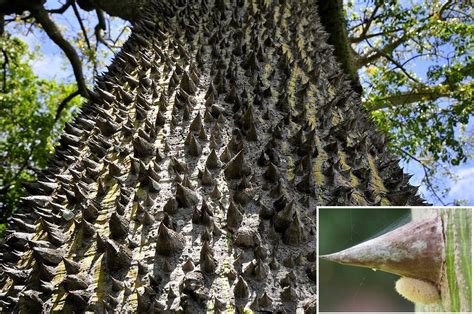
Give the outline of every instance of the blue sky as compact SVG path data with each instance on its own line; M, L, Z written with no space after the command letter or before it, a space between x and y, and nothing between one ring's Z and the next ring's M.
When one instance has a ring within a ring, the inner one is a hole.
M32 49L41 51L43 58L31 64L34 71L39 77L62 81L73 82L74 78L70 66L66 61L63 54L45 34L35 28L31 28L30 31L25 27L19 30L7 26L8 31L14 34L26 42ZM447 177L443 177L438 184L445 186L451 186L450 193L442 200L447 204L452 203L455 199L460 200L466 200L469 205L474 205L474 162L471 158L468 162L457 167L451 167L452 172L458 177L458 181L453 181ZM411 184L419 186L424 174L422 167L415 162L404 163L400 164L406 172L414 175L411 180ZM77 22L70 8L64 16L54 16L62 26L64 31L79 30ZM419 189L426 200L436 205L441 205L439 201L423 186ZM420 61L414 70L422 75L427 65ZM47 7L52 8L60 6L57 0L51 1L47 1ZM111 25L123 26L123 21L117 21ZM470 130L474 130L474 123L470 122L468 126ZM81 10L81 14L86 18L87 14ZM109 55L109 59L113 55Z

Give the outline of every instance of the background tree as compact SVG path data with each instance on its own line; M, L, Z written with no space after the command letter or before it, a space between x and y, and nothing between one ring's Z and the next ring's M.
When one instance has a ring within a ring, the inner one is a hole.
M45 33L42 26L28 10L19 14L12 14L1 19L2 28L0 46L2 52L0 59L2 70L0 74L1 88L0 128L3 132L0 141L1 161L0 178L0 205L1 221L4 222L18 206L19 198L27 193L21 183L34 180L38 171L46 166L48 160L54 152L55 146L66 122L70 121L85 99L80 94L76 80L61 82L53 78L40 78L34 73L32 65L42 59L41 47L28 47L16 34L42 37L40 36ZM68 55L64 54L64 72L71 66L84 76L78 80L90 86L112 54L121 46L129 31L128 22L121 22L107 15L99 9L90 12L79 9L76 1L68 1L61 5L53 1L48 5L55 6L47 10L57 25L53 26L64 35L64 40L59 40L59 47L63 47L65 39L70 45ZM0 2L1 9L9 11L9 4L21 9L22 2L8 2ZM107 32L103 32L110 23L115 23L120 26ZM45 63L46 67L54 66L49 71L54 72L62 70L54 65ZM0 228L5 228L3 222ZM78 55L71 58L74 53Z
M404 159L420 163L425 172L424 183L436 194L436 187L432 181L437 177L449 174L451 167L465 162L472 157L473 131L472 124L468 129L468 124L474 112L473 95L474 88L472 78L474 73L473 52L473 37L474 31L472 6L466 1L413 1L408 3L400 1L375 1L366 1L363 5L352 1L345 1L347 24L352 51L351 57L355 69L359 69L364 89L364 104L380 127L392 140L390 146ZM441 194L436 196L442 204Z
M38 78L33 72L29 63L38 57L19 39L3 35L0 39L2 51L3 70L0 74L1 89L0 98L0 128L1 132L0 143L0 208L3 217L8 217L18 205L19 197L25 194L20 183L35 179L37 172L46 166L48 160L54 152L54 147L66 121L69 121L74 111L78 108L80 101L73 92L75 84L59 84L54 81ZM63 107L61 114L56 116L58 105L58 99L63 99L67 95L73 95L59 106Z

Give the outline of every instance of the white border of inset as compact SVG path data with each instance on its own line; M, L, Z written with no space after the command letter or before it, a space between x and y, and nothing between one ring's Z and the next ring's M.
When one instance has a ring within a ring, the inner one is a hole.
M449 208L470 209L474 212L474 206L316 206L316 274L316 305L317 313L335 314L346 313L359 314L366 313L368 314L376 312L319 312L319 290L320 292L319 283L319 212L320 208L323 209L345 209L343 208L350 209L395 209L412 209L416 208L425 209L445 209ZM474 241L474 223L471 221L471 246L473 245ZM467 313L473 313L471 312L423 312L426 313L446 313L444 314L453 313ZM471 270L472 268L472 264L474 260L474 251L471 247ZM384 314L397 314L406 313L408 312L384 312ZM471 300L474 301L474 289L471 289ZM471 285L472 283L472 277L471 279Z

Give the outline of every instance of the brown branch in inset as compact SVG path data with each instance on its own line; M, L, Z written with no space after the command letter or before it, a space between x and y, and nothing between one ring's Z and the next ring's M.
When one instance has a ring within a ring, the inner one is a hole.
M83 74L81 61L76 51L72 45L64 38L54 22L50 18L46 9L42 5L34 8L31 12L37 22L41 25L48 36L55 44L59 46L66 55L70 62L77 82L79 93L84 97L88 98L89 94Z
M54 123L56 123L59 119L63 110L64 110L69 102L74 98L80 94L79 90L76 90L76 91L67 96L60 104L57 109L56 112L55 118L54 119Z
M394 145L395 148L400 151L411 159L420 164L422 167L425 175L424 178L426 181L427 187L443 206L447 206L444 202L439 196L435 190L429 178L429 171L430 169L420 160L419 159L403 149L399 147Z

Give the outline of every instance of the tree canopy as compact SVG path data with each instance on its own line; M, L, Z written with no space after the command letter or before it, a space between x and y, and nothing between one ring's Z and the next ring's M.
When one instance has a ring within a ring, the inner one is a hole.
M347 11L349 38L353 48L356 67L363 71L365 104L372 113L382 130L389 134L395 147L406 150L409 154L455 165L465 162L471 152L468 146L465 127L474 112L473 95L474 87L472 79L474 73L473 52L473 42L474 27L472 23L472 9L467 2L457 1L415 1L408 4L400 1L383 1L373 0L362 6L355 6L354 1L347 1Z
M47 164L48 160L54 151L54 146L66 122L69 121L75 110L80 106L81 100L74 93L70 102L64 103L64 107L60 114L56 116L57 107L61 105L58 99L62 99L73 92L76 84L60 84L53 80L39 78L34 74L30 64L32 60L41 57L36 53L32 52L27 45L17 38L3 35L0 39L0 45L2 49L2 58L3 70L0 74L1 89L0 98L0 188L0 203L2 214L8 216L17 205L19 198L24 192L21 187L21 183L35 178L36 172Z

